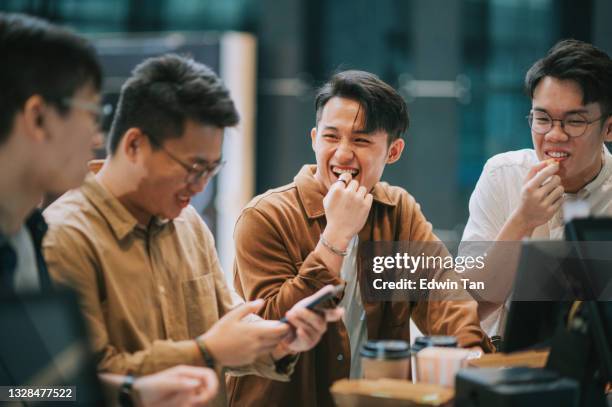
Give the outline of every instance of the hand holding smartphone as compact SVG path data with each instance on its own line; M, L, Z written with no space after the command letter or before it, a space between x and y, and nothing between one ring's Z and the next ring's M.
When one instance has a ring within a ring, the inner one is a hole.
M321 306L325 304L325 303L329 301L341 293L345 286L344 284L340 284L333 287L333 289L322 295L314 299L304 307L315 312L317 309L326 308ZM287 318L283 316L279 321L283 323L288 323Z

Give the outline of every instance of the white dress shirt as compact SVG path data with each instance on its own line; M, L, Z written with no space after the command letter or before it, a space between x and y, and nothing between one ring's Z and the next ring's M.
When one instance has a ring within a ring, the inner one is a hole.
M463 234L462 241L474 241L489 242L494 240L514 210L519 206L521 189L529 170L539 162L534 149L524 149L495 155L487 161L469 202L469 218ZM580 200L586 202L590 208L590 214L596 216L612 216L612 156L604 146L604 164L597 177L575 194L565 193L563 197L564 202ZM548 222L536 228L530 238L544 240L549 239L558 240L564 238L563 208L561 208ZM508 302L480 323L489 336L502 334Z

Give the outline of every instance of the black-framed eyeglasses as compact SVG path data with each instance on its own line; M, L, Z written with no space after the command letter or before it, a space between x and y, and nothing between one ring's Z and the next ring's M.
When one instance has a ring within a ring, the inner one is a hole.
M187 172L186 183L191 184L197 184L202 178L207 179L211 178L218 174L227 161L222 160L218 161L208 166L204 166L198 163L190 164L185 162L166 149L158 140L148 134L147 136L152 143L163 151L170 158L185 169Z
M559 122L563 131L570 137L574 138L583 136L585 133L589 125L603 118L603 115L595 119L589 120L580 113L572 113L561 119L554 119L546 112L536 110L532 110L526 118L527 118L530 128L537 134L544 135L551 131L555 122Z
M111 117L113 112L113 106L109 104L100 105L96 103L82 100L74 98L65 98L60 102L67 107L71 107L83 110L88 112L92 114L97 125L101 127L103 123L105 123L107 119Z

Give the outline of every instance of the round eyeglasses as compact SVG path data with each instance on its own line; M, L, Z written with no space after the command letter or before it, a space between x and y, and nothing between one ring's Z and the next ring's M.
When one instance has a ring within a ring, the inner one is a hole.
M185 182L193 185L198 183L202 179L208 179L213 177L218 174L227 161L219 160L207 166L198 163L190 164L183 161L167 150L160 142L150 135L147 135L150 141L163 151L171 159L184 168L187 172L187 174Z
M547 112L536 110L532 110L526 118L532 131L543 136L551 131L555 122L559 122L563 131L570 137L580 137L584 135L589 125L601 119L603 115L593 120L589 120L579 113L572 113L561 119L553 119Z

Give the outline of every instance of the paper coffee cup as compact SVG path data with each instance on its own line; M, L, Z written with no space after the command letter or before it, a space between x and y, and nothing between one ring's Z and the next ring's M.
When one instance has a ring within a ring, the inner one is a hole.
M382 340L380 341L368 341L362 348L360 352L362 359L363 375L365 379L379 379L383 378L398 379L408 379L410 370L410 346L406 341L388 340Z

